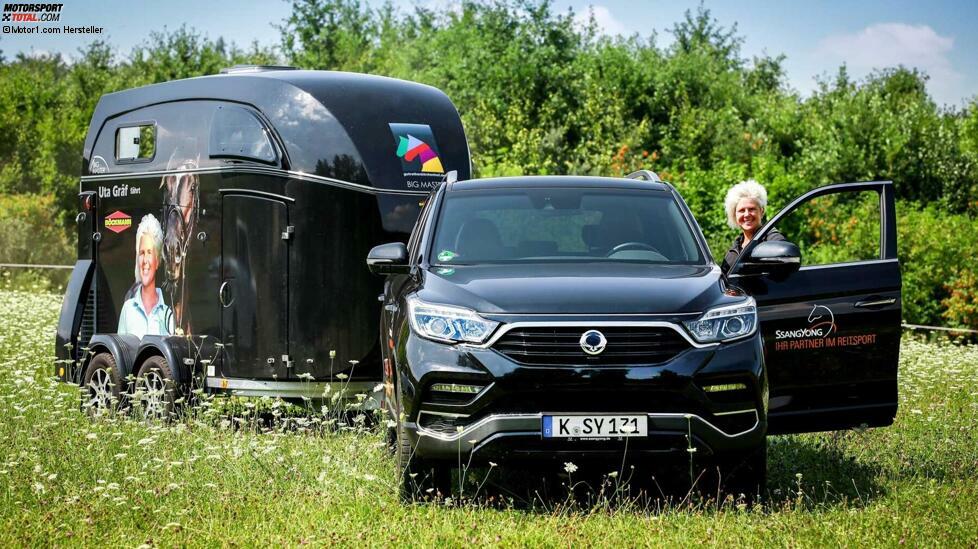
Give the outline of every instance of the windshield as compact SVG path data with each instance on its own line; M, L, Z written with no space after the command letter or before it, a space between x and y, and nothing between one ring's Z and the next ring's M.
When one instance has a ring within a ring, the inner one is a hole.
M692 232L671 195L662 191L588 188L553 188L507 189L454 192L447 196L440 210L430 255L430 263L445 265L509 262L606 261L621 261L664 264L703 264L703 258Z

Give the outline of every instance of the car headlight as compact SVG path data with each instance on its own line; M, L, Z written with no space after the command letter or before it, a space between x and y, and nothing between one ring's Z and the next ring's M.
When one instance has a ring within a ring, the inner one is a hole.
M695 340L701 343L718 342L743 337L751 334L756 330L757 324L756 302L752 297L746 301L739 304L717 308L709 310L698 319L683 322L687 330Z
M474 311L465 308L443 305L425 303L416 297L409 297L407 301L409 309L409 318L412 328L418 335L437 341L451 343L461 342L474 343L483 343L500 323L482 318Z

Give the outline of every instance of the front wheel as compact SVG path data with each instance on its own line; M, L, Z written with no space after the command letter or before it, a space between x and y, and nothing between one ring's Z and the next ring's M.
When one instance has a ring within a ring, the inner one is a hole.
M716 460L708 478L712 481L710 488L717 490L717 494L721 500L728 496L733 496L736 500L742 497L749 503L765 493L767 473L767 446L765 441L755 448L722 454Z
M397 438L396 454L398 465L400 498L404 502L410 502L440 498L448 498L451 494L451 484L452 468L444 464L424 460L415 455L414 449L406 432L403 422L398 420L396 430Z

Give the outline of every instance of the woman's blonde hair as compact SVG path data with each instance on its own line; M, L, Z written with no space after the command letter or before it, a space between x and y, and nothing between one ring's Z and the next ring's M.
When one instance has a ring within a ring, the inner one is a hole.
M739 228L736 218L736 208L739 201L746 198L754 201L761 211L762 218L767 205L767 193L765 188L759 183L753 179L749 179L736 184L728 190L724 202L728 225L734 229Z

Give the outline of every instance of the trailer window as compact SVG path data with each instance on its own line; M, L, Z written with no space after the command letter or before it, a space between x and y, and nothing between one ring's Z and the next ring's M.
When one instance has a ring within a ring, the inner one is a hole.
M215 110L211 125L210 142L210 158L238 158L258 161L264 163L275 163L277 159L268 131L257 117L253 113L242 107L221 105Z
M116 160L121 163L130 162L150 161L155 156L156 146L156 128L154 124L119 127L116 132Z

